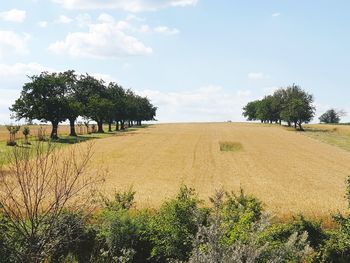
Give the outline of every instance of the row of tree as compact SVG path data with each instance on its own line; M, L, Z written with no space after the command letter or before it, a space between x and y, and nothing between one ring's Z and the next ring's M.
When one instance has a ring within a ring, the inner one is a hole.
M281 124L283 120L290 126L293 124L295 128L302 129L302 124L310 122L313 118L315 113L315 108L313 105L314 100L312 95L303 90L297 85L294 84L286 88L281 88L275 91L272 95L266 96L261 100L256 100L248 103L243 109L243 116L247 118L247 120L252 121L259 120L263 123L271 123L275 122Z
M75 127L75 123L78 117L82 117L87 120L91 120L96 122L100 133L104 132L103 124L107 123L109 126L109 131L112 131L112 124L116 123L116 130L125 128L125 123L141 125L141 121L147 121L154 120L157 108L150 102L148 98L137 95L130 89L125 90L123 87L113 82L107 84L102 80L97 79L89 74L81 75L77 75L73 69L65 72L54 73L43 72L39 75L30 76L30 82L24 84L20 97L15 102L10 109L17 120L24 119L28 121L37 120L44 122L50 122L52 126L51 139L58 139L58 124L68 120L71 128L70 135L76 137Z

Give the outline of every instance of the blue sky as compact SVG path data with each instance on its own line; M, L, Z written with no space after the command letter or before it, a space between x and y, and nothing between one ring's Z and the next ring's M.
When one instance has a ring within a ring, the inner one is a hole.
M242 121L241 108L249 101L270 93L276 88L296 83L314 95L318 115L330 107L342 109L350 113L349 99L350 39L350 1L252 0L248 1L228 0L211 1L199 0L13 0L0 2L0 123L10 123L8 108L18 96L26 77L44 70L55 71L74 69L80 73L88 72L109 81L115 81L127 88L131 88L142 95L146 95L159 107L158 120L162 122L183 121ZM345 120L350 121L349 115Z

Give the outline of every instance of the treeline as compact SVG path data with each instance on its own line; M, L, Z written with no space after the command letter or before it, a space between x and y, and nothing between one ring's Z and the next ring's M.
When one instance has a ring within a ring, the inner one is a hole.
M28 121L37 120L44 122L48 122L52 123L51 139L58 139L58 124L68 120L70 124L70 136L76 136L75 123L79 116L87 120L91 120L96 122L98 127L98 132L104 133L103 124L108 124L108 130L112 132L112 125L116 124L116 130L125 128L126 122L130 127L134 124L141 125L142 121L147 121L154 120L157 108L150 102L148 98L137 95L130 89L125 89L116 83L112 82L107 84L102 80L96 78L88 74L78 76L72 69L66 72L54 73L43 72L39 75L30 76L30 82L24 84L20 97L15 102L10 109L17 120L24 119Z
M263 123L271 123L275 122L280 124L284 121L290 126L293 124L295 128L302 129L302 124L310 122L313 118L315 114L315 108L313 105L314 100L312 95L303 90L298 86L293 84L293 85L286 88L281 88L275 91L273 95L265 96L262 100L258 100L250 102L243 108L243 116L247 118L247 120L252 121L259 120Z

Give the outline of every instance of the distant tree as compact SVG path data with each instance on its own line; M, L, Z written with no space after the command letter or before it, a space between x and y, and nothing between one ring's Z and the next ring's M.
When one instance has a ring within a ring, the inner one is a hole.
M67 103L66 96L68 87L67 86L67 76L71 73L52 73L44 72L39 75L30 76L30 82L24 84L20 98L15 101L10 110L14 112L17 119L22 119L31 120L36 119L45 122L51 122L52 126L51 139L58 139L58 124L67 119Z
M66 86L67 86L66 95L66 105L65 103L66 109L65 114L67 119L69 120L70 128L70 136L77 136L75 129L75 123L77 119L82 113L83 106L81 102L77 98L76 94L77 77L74 71L71 70L64 73Z
M339 123L341 119L341 117L345 115L345 112L341 110L339 111L338 111L334 109L329 109L323 114L319 117L320 122L323 123L330 123L328 124L335 123Z
M98 126L98 132L103 133L103 124L107 119L105 106L110 106L110 102L108 98L107 90L104 84L103 80L99 80L87 74L85 75L81 75L78 81L77 80L75 95L77 101L83 105L81 112L86 119L90 119L96 121Z
M274 106L279 124L283 123L282 122L282 120L281 113L286 106L286 90L282 88L278 88L273 94L274 102ZM289 125L290 127L290 124Z
M256 100L256 101L249 102L243 109L243 116L249 121L253 121L258 119L257 112L259 105L261 101L260 100Z
M112 102L113 106L112 107L114 108L109 108L107 113L107 117L110 133L112 130L111 126L114 121L115 121L116 125L116 130L119 130L119 124L125 115L125 90L121 86L116 83L112 82L110 82L107 89L108 91L108 96L109 98Z
M310 122L313 118L315 113L315 108L313 105L313 96L304 91L300 87L293 84L292 86L285 89L286 95L286 99L284 108L281 112L281 116L282 120L290 123L294 123L295 128L299 127L300 130L302 130L302 124Z
M279 115L279 111L278 107L277 102L274 97L270 95L271 96L265 96L263 100L260 101L258 105L256 114L258 119L262 120L264 122L270 122L270 123L279 121L280 116Z

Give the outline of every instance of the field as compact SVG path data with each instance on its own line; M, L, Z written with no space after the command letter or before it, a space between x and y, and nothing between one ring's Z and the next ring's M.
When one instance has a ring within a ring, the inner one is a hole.
M165 199L174 196L182 183L194 187L206 202L215 190L222 187L226 190L238 191L241 187L248 193L253 194L263 201L267 210L279 218L285 218L302 213L308 216L328 219L332 213L346 211L347 205L345 197L347 176L350 176L350 152L308 137L309 132L301 133L290 131L281 127L255 124L223 123L204 123L202 124L161 124L95 141L95 153L91 166L99 167L103 166L108 169L105 186L106 193L110 193L117 189L125 189L132 186L137 193L136 200L139 207L157 207ZM239 145L233 151L221 150L223 141L225 146Z
M30 127L32 137L33 136L37 136L38 131L41 126L47 136L49 136L51 131L51 126L49 125L32 125L28 127ZM5 141L9 139L9 133L5 126L0 125L0 141ZM67 135L69 132L69 126L67 125L60 125L58 130L58 134L61 135ZM16 138L22 138L24 137L22 133L22 126L21 129L16 135Z

